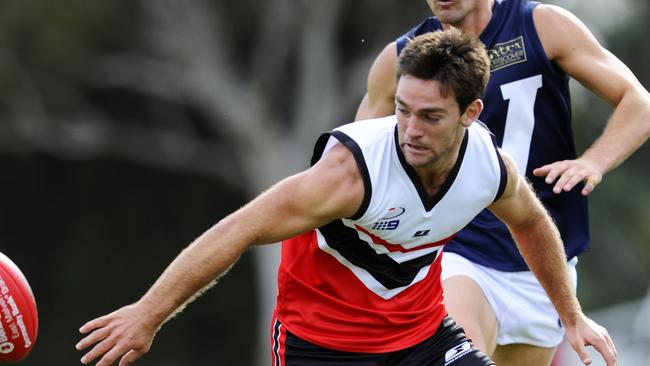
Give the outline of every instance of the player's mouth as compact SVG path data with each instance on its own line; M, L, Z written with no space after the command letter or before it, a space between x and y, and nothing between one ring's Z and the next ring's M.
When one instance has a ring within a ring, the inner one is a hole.
M456 7L457 3L456 1L444 0L442 1L437 1L436 0L435 5L438 10L450 10Z
M429 148L424 146L416 145L408 143L404 143L404 147L408 152L416 154L421 154L429 151Z

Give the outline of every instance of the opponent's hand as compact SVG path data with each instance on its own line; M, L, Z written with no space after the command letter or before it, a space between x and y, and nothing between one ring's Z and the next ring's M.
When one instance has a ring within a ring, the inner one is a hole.
M149 315L136 303L119 309L112 313L93 320L83 325L79 330L82 334L88 335L76 344L76 350L82 350L94 345L94 347L81 358L81 363L88 364L101 357L95 366L107 366L112 364L120 358L119 366L129 365L146 353L150 348L158 328L150 319Z
M567 340L576 352L581 360L586 365L590 365L592 361L591 357L586 350L586 346L593 346L601 355L607 366L615 366L617 363L617 352L613 342L606 329L587 317L583 315L576 325L566 327L565 336Z
M602 180L603 174L596 164L588 160L579 158L574 160L564 160L545 165L533 170L533 175L541 177L546 176L545 181L548 185L554 182L553 193L559 194L563 191L569 191L575 187L579 182L586 182L580 194L586 196L591 193Z

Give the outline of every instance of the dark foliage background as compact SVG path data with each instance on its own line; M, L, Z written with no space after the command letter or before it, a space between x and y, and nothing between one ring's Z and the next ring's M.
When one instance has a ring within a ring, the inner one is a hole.
M236 1L179 0L99 1L62 0L55 2L16 0L0 2L0 250L14 260L28 276L39 303L41 326L37 347L23 365L76 365L81 355L73 346L80 338L77 330L85 321L136 300L183 247L208 227L278 179L306 167L313 140L322 131L352 119L364 90L368 67L383 46L429 14L425 2L309 0ZM276 264L267 251L251 251L243 257L226 278L160 331L154 347L137 365L251 365L259 361L260 333L266 334L266 320L259 309L272 287L262 280ZM609 174L591 198L593 250L581 258L579 294L586 309L595 309L644 296L648 287L650 220L647 162L650 152L646 145L617 170ZM638 1L625 22L609 25L590 24L609 48L629 65L645 86L650 81L649 56L646 44L648 7ZM584 149L600 132L611 108L577 87L574 109L579 148Z

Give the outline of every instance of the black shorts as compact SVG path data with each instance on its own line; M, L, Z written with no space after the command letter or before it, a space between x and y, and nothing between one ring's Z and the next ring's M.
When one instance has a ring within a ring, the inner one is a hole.
M346 352L328 349L305 341L285 329L281 323L276 318L272 331L272 348L273 366L330 366L334 365L375 366L483 366L496 365L486 355L474 347L464 333L463 329L454 322L450 317L446 317L434 335L418 344L409 348L392 352L377 354Z

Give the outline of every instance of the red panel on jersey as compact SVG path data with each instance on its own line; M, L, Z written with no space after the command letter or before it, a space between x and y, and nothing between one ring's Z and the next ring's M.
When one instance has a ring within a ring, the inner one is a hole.
M369 290L355 275L351 270L344 266L335 258L318 247L316 231L312 231L283 242L282 259L278 275L279 293L276 309L276 315L288 330L304 340L327 348L350 352L381 353L394 351L410 347L433 335L446 314L442 301L442 287L440 281L440 256L432 263L426 278L393 297L386 300Z

